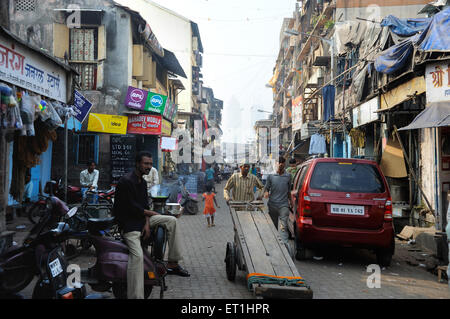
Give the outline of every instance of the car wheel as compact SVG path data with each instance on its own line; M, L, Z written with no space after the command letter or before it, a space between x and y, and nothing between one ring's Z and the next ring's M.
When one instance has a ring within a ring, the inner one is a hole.
M386 267L390 266L392 259L392 257L395 251L395 240L393 239L389 248L385 249L380 249L376 251L376 255L378 264L382 267Z
M297 227L298 226L294 225L294 231L295 233L294 242L295 258L300 261L302 260L306 260L307 254L307 250L302 244L299 239L299 237Z

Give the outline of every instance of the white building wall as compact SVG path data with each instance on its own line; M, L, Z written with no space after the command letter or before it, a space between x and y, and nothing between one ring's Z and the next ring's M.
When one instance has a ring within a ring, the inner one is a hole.
M192 96L192 63L191 59L192 53L192 32L190 20L151 1L147 0L138 0L128 1L120 0L115 1L134 10L140 13L143 18L147 21L159 42L163 47L173 52L177 58L185 73L188 79L179 78L186 89L178 95L179 111L191 112L193 107Z

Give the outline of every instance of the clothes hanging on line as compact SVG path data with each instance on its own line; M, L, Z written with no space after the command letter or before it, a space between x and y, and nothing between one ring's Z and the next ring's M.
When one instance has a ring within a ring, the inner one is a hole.
M324 136L320 134L317 133L311 136L311 137L309 153L310 155L315 154L323 154L327 153L326 144Z

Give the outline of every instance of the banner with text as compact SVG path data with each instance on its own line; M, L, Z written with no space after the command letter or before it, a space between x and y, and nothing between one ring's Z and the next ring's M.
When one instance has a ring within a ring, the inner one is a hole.
M155 115L147 115L140 114L142 115L130 115L128 118L128 134L154 135L161 135L162 129L162 117Z
M117 134L127 134L127 126L128 118L125 116L102 114L90 113L89 116L88 128L87 130L91 132L95 132Z

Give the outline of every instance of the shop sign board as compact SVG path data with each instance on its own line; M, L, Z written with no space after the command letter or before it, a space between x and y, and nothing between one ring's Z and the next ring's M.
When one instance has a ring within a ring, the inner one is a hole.
M53 61L33 51L21 44L0 36L0 80L18 86L22 88L44 96L67 104L67 86L67 78L66 71L60 66Z
M127 134L127 126L128 118L125 116L102 114L90 113L89 116L88 128L87 130L91 132L107 133L116 134Z
M161 135L164 136L171 136L172 132L172 124L168 121L164 119L162 119L161 130Z
M401 103L405 101L410 99L413 95L420 95L426 91L425 77L419 76L412 79L407 82L400 85L381 95L380 108L384 110L392 108Z
M428 64L426 67L426 94L427 104L434 102L450 101L450 61L437 62L439 63Z
M126 106L133 109L141 110L145 110L145 107L148 95L148 91L143 90L138 88L136 88L129 86L125 102L125 106Z
M83 123L91 109L93 105L90 101L89 101L79 92L75 90L74 95L74 102L73 109L77 115L73 116L81 123Z
M164 113L166 106L167 100L167 96L162 95L156 93L148 92L148 96L146 105L145 110L148 111L154 112L162 115Z
M134 109L142 111L148 111L160 114L162 115L165 114L166 108L168 104L168 98L167 96L151 92L130 86L129 86L126 97L125 102L125 106Z
M128 118L128 134L154 135L161 135L162 129L162 117L158 115L142 114L138 115L130 115Z
M175 138L163 136L161 139L161 150L164 151L169 152L176 151L178 142L177 138Z
M354 108L353 109L353 127L356 127L367 124L374 121L378 120L378 113L376 112L379 108L379 99L380 98L376 97Z

